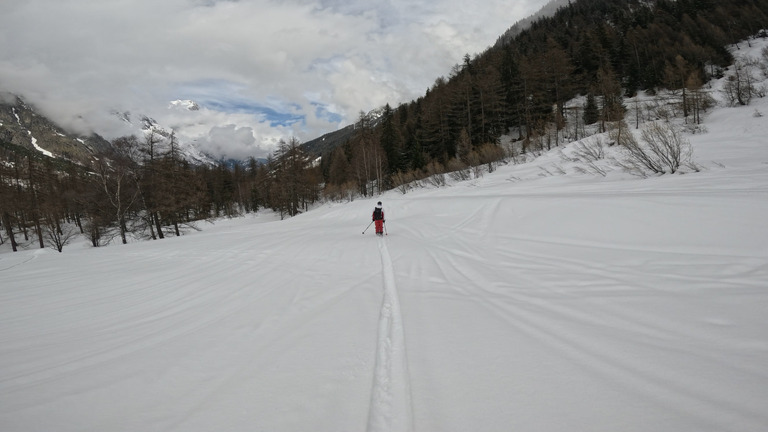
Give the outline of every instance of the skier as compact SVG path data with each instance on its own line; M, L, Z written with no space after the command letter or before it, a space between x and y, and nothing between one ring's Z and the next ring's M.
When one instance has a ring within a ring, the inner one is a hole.
M382 208L382 204L380 200L376 206L374 210L372 215L372 219L375 223L375 229L377 235L383 236L384 233L383 226L385 222L384 216L384 212Z

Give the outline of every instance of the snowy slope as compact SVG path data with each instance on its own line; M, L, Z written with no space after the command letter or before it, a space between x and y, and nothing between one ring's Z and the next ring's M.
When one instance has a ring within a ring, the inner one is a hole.
M756 110L768 114L768 100L743 108L719 108L708 116L707 133L689 136L703 172L641 179L616 173L601 178L568 171L562 176L541 176L541 169L559 161L554 152L526 165L505 166L482 178L439 189L424 189L343 204L329 204L284 222L265 215L222 222L186 237L96 249L71 247L62 254L42 249L0 255L0 431L545 431L670 431L764 431L768 425L768 207L768 120L752 115ZM377 199L385 202L388 236L361 235Z

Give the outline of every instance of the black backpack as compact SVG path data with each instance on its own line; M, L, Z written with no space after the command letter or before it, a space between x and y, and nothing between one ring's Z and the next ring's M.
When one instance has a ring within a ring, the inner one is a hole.
M374 211L374 220L381 220L382 218L382 209L377 207Z

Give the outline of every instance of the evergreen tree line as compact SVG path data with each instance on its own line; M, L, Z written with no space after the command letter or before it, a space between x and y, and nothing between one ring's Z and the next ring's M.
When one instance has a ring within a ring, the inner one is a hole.
M319 170L312 167L312 161L301 149L296 138L282 143L265 165L251 158L245 166L227 167L224 163L213 166L194 166L181 157L175 137L165 138L151 132L142 141L134 136L122 137L113 141L110 149L96 154L88 167L43 156L39 153L5 142L0 147L0 195L0 243L10 242L13 251L17 251L21 236L42 248L48 246L60 251L76 235L85 235L95 247L116 240L126 243L132 238L162 239L169 235L178 237L184 229L195 228L195 222L218 217L231 217L265 208L277 211L282 217L297 215L318 199L320 181Z
M329 197L339 198L356 194L369 195L439 173L466 169L506 155L498 146L501 135L512 134L519 142L518 151L526 153L535 145L551 147L560 138L578 139L583 126L597 124L601 131L606 131L606 123L622 119L625 113L623 98L643 90L651 94L661 88L679 91L681 108L685 117L697 116L702 104L701 86L711 78L720 76L733 59L725 47L768 28L768 0L742 0L723 2L712 0L577 0L560 9L553 17L541 19L509 41L491 48L473 58L466 54L462 63L454 67L448 78L438 78L424 96L395 108L386 105L382 117L373 119L361 114L356 135L345 144L323 156L322 171ZM565 103L580 95L587 100L583 106L567 107Z

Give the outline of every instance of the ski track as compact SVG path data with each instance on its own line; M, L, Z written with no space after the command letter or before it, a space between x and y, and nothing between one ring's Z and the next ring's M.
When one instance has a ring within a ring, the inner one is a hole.
M408 432L413 430L413 421L410 382L408 371L403 324L392 261L387 248L386 240L380 238L378 247L381 257L384 289L379 321L377 340L377 349L368 421L367 432L384 432L389 431Z
M13 411L33 410L41 404L53 405L67 399L67 390L86 396L109 387L124 387L136 376L145 377L150 392L175 395L168 413L150 413L156 408L133 394L121 394L120 410L143 412L146 417L156 416L157 431L212 430L200 426L212 406L219 406L233 391L258 400L266 398L251 390L253 380L263 381L273 367L274 357L305 345L307 329L314 327L313 321L333 308L346 309L338 304L362 286L381 286L381 271L354 273L345 278L325 270L321 263L309 276L295 275L295 267L285 254L290 253L293 259L309 262L308 257L318 255L310 248L300 247L305 239L262 236L255 240L246 238L240 248L228 248L228 242L212 239L205 250L193 248L170 250L153 248L154 244L126 247L120 251L146 270L135 280L112 280L108 289L77 266L56 273L59 284L79 287L65 292L47 284L0 292L0 302L16 312L0 316L0 326L5 332L29 334L28 338L4 341L3 353L22 353L19 361L4 370L0 380L5 400L0 406L0 416ZM365 376L369 393L372 367L363 373L361 358L348 356L343 361L359 370L345 371L322 390L327 393L354 380L356 375ZM271 418L275 430L303 430L290 425L295 416ZM132 367L118 367L121 361L153 359L151 368L134 371ZM92 265L108 274L116 270L109 259L99 259ZM60 347L54 355L42 357L33 354L47 345ZM263 266L274 270L277 276L260 280L256 278ZM367 406L363 397L359 415L361 427L365 423ZM138 430L124 423L124 429L94 427L88 430ZM330 251L328 259L347 259L337 251ZM321 401L347 400L331 393ZM32 391L38 395L33 401L22 397ZM328 374L328 369L306 372L310 374ZM328 289L328 278L333 278L334 289ZM342 347L355 346L350 341L340 343ZM113 399L120 393L111 393L104 398ZM271 351L274 356L262 357L264 351ZM67 389L60 382L75 382ZM31 316L46 318L32 323ZM183 353L158 356L159 352ZM104 256L116 252L104 248ZM371 262L381 261L375 255ZM65 427L57 430L78 430ZM377 320L370 314L372 324Z
M584 258L544 256L531 251L516 252L509 245L485 250L470 250L461 246L470 242L456 241L452 248L432 247L427 258L443 280L450 281L452 290L430 293L443 297L467 300L479 305L510 326L538 341L546 348L580 366L583 370L605 382L633 392L647 399L662 403L707 427L715 425L725 431L737 424L747 430L757 430L766 419L765 414L753 404L745 406L735 404L729 398L678 374L674 367L658 368L606 348L604 341L577 331L579 327L606 328L605 332L618 339L629 337L645 349L664 350L673 355L695 356L714 370L729 368L746 376L767 376L761 371L732 364L711 347L716 345L733 350L739 349L738 345L719 339L717 334L710 335L653 321L659 317L647 316L628 308L599 308L599 315L578 307L589 296L601 296L600 290L585 294L575 294L572 289L577 283L572 282L559 288L560 279L542 286L548 272L585 277L607 284L606 289L629 285L627 279L639 278L641 270L629 266L612 269ZM740 272L733 271L722 274L706 274L695 277L658 273L660 279L680 279L703 286L722 287L724 279L746 296L760 288L753 283L735 284L733 278ZM509 262L509 274L515 274L514 286L531 282L547 290L534 293L523 289L507 289L487 279L493 272L487 263ZM604 245L559 241L560 246L605 251L641 252L652 259L655 254L665 260L679 252L666 250L632 250ZM755 258L754 267L746 266L739 271L748 273L760 271L760 261ZM542 240L504 236L504 242L515 241L535 242ZM661 296L670 295L647 284L643 297L658 291ZM728 256L711 256L727 263ZM676 341L690 341L685 345L675 346ZM674 294L683 297L690 295L685 291ZM635 291L624 294L629 297L639 294ZM595 283L585 284L595 290ZM488 253L506 258L489 257ZM555 243L547 238L543 243Z

